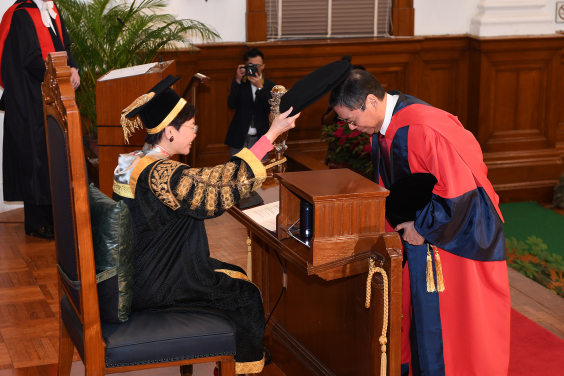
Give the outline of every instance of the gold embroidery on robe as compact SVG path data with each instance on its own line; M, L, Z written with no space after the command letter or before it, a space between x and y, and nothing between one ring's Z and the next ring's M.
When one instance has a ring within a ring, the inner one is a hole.
M170 180L174 172L181 164L180 162L167 160L155 163L149 175L149 185L152 191L159 200L172 209L176 210L181 207L181 205L173 194L170 185Z
M200 206L204 198L204 194L207 182L212 171L212 168L205 167L207 168L203 168L201 174L197 176L198 184L195 189L190 209L193 210Z
M226 210L232 207L235 203L235 202L231 186L225 186L220 189L221 200L222 204L222 209ZM228 162L225 167L222 178L222 183L225 184L232 182L233 176L237 166L234 162Z
M254 187L253 185L252 190L259 188L266 179L267 175L266 170L264 166L260 160L248 149L244 148L238 153L235 156L243 160L247 164L248 164L252 171L255 179Z
M206 207L207 213L210 217L216 212L218 197L218 191L217 187L212 186L217 183L220 178L221 173L225 166L226 165L216 165L212 170L208 182L208 186L206 190Z
M251 184L249 181L249 176L247 172L247 166L245 163L241 163L237 176L237 185L239 192L241 198L242 198L248 195L251 190Z
M181 201L185 199L188 195L194 182L194 178L201 170L201 168L191 168L183 171L182 175L183 175L177 187L176 191L176 195L177 199Z

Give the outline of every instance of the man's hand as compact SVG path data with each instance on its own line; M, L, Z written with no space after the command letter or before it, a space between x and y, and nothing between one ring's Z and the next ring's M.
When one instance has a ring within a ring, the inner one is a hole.
M251 83L253 85L259 89L262 89L263 87L261 80L261 79L258 75L258 73L256 73L255 76L248 76L248 79Z
M245 70L244 65L240 65L237 67L236 76L236 82L240 84L242 79L245 75Z
M403 237L402 235L403 240L412 245L418 246L423 244L425 239L415 230L413 221L409 222L405 222L396 226L395 231L404 230Z
M71 70L71 74L70 79L74 89L77 90L80 85L80 77L76 68L72 67Z

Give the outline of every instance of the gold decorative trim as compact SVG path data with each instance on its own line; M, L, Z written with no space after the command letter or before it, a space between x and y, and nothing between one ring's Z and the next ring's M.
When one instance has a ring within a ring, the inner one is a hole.
M186 105L187 101L182 98L180 98L176 105L173 109L161 123L156 127L151 129L147 129L147 133L151 134L155 134L160 132L162 130L168 125L170 124L183 108Z
M212 170L208 182L208 187L206 191L206 208L208 216L213 216L216 211L217 204L218 200L218 189L214 185L219 181L222 171L225 167L225 165L216 165Z
M177 210L181 205L173 194L170 187L170 180L176 169L182 164L179 162L168 160L166 160L161 162L155 163L151 170L149 177L149 185L151 190L158 199L173 210Z
M181 179L177 188L176 193L177 199L181 201L185 199L188 195L194 182L195 177L201 170L201 168L191 168L189 169L185 169L182 174L183 175Z
M251 190L251 183L249 177L247 173L247 164L243 163L241 163L239 167L239 170L237 176L237 187L239 192L240 198L242 198L248 195L248 194Z
M113 192L120 196L133 199L134 197L131 191L131 188L129 184L118 183L118 182L114 180L113 185Z
M251 282L249 278L245 274L240 272L227 269L216 269L213 271L223 273L231 277L232 278L241 279L246 281Z
M241 159L248 164L253 172L255 180L254 186L253 186L252 190L259 188L267 177L266 169L260 160L247 148L243 148L240 152L235 155L237 157Z
M207 167L202 169L202 171L198 180L199 184L196 187L193 197L190 209L193 210L200 206L204 198L204 193L212 168Z
M135 109L145 104L151 100L155 95L154 91L149 93L142 95L136 99L126 108L121 112L120 122L124 131L124 138L126 143L129 143L128 139L135 131L135 129L142 129L143 125L139 117L137 116L132 119L127 119L126 115Z
M246 362L242 363L240 362L236 362L235 371L236 374L246 374L259 373L263 371L265 361L265 357L263 355L263 359L259 361L251 362Z
M155 158L151 156L146 156L141 158L134 168L130 176L129 184L132 196L131 198L135 198L135 191L139 175L143 172L143 170L151 164L159 159Z

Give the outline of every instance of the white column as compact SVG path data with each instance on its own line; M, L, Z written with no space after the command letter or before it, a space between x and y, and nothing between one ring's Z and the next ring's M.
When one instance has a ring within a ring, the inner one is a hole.
M555 30L554 19L542 9L548 5L546 0L480 0L477 5L478 9L478 13L472 17L470 27L470 34L484 37L493 36L516 35L531 35L554 34Z

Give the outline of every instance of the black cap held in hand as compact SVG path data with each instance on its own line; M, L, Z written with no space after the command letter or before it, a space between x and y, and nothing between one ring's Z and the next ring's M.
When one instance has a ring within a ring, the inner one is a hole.
M347 60L339 60L319 68L309 74L294 84L282 97L280 104L280 113L288 111L292 106L293 108L290 117L302 111L330 92L342 81L346 78L352 69L352 65Z
M425 208L432 198L432 192L437 180L435 176L429 173L415 173L402 178L392 184L389 195L386 199L386 219L394 228L401 223L415 221L417 212Z

